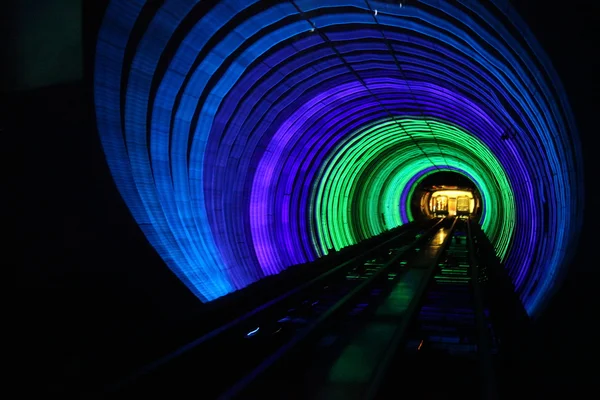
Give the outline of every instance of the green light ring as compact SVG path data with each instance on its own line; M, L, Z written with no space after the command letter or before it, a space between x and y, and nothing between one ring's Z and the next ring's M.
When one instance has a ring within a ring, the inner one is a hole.
M484 208L482 224L485 232L493 239L500 257L504 258L508 252L515 225L516 211L513 192L503 167L487 146L474 136L459 128L440 121L405 118L397 121L387 120L358 130L338 145L320 172L321 180L315 195L316 224L320 250L325 255L331 247L337 250L401 224L400 207L404 207L411 221L410 200L405 204L400 204L403 193L409 191L408 200L418 185L428 174L422 172L431 167L431 163L407 136L406 131L415 138L434 164L443 166L442 170L456 170L471 178L480 191ZM423 175L411 185L410 180L419 175ZM430 129L435 133L436 143ZM384 213L384 222L380 219Z
M373 213L361 214L364 219L353 218L356 208L351 206L351 200L355 200L356 184L364 174L369 164L388 146L385 141L391 134L386 132L379 142L373 143L372 138L366 140L361 136L356 136L348 141L348 146L344 147L335 158L342 161L334 165L327 179L330 183L331 190L326 189L326 196L333 201L333 212L327 211L327 222L336 227L330 232L333 242L333 247L337 250L355 243L360 240L376 235L383 231L381 224L373 223ZM358 202L372 204L373 193L366 192L366 197L359 197ZM320 225L322 234L327 229ZM375 128L365 130L372 133ZM337 223L340 219L342 223L342 227ZM364 208L359 206L359 210Z

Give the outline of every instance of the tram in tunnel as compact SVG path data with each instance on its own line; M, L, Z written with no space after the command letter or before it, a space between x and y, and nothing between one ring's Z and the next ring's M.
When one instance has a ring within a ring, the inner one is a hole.
M481 220L484 207L483 199L478 189L476 184L467 177L458 173L450 171L444 171L442 172L434 172L423 178L412 193L412 198L409 200L411 209L415 219L428 218L435 218L451 216L470 217L477 221Z
M454 186L449 187L431 188L424 192L420 201L422 204L421 209L427 217L462 216L475 216L480 215L480 205L481 201L477 193L468 188L461 188Z
M449 201L448 196L438 194L438 195L432 197L430 203L430 207L429 209L432 214L437 217L441 217L449 215L448 204Z
M475 208L471 206L471 199L466 195L462 196L457 196L456 201L456 215L463 216L467 216L472 214Z

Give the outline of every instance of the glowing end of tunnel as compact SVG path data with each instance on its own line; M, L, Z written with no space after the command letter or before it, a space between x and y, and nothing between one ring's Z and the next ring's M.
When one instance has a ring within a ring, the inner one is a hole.
M453 171L471 179L482 197L481 221L530 316L537 313L557 287L574 251L582 222L583 165L577 130L564 91L547 57L507 1L442 2L434 0L403 3L365 0L295 1L176 1L113 0L109 4L98 36L94 74L95 109L99 134L116 185L137 223L165 263L202 302L211 301L296 264L305 263L413 220L410 200L423 179L437 171Z

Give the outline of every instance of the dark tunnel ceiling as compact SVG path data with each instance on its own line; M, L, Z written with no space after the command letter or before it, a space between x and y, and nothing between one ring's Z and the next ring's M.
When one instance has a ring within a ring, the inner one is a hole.
M440 172L436 172L429 175L425 178L420 183L422 187L439 186L454 186L466 188L473 188L475 187L474 183L465 176L459 173L452 171L442 171Z

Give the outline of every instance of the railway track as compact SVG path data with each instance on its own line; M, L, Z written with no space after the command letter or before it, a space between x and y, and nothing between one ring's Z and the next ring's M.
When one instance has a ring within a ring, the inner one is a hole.
M445 219L406 251L400 252L381 267L378 274L351 293L336 307L330 308L329 314L287 347L267 359L229 389L220 395L220 399L247 399L251 398L272 399L361 399L369 397L383 374L385 360L403 337L417 310L422 296L429 284L440 260L451 241L457 219Z
M415 252L441 229L447 229L448 219L430 220L423 225L416 225L364 253L345 262L237 319L207 334L136 372L126 380L108 388L108 392L125 397L147 395L184 393L200 389L205 399L230 396L222 391L230 385L232 392L245 388L247 382L251 381L292 349L305 342L317 332L321 332L336 317L350 309L358 316L365 307L358 299L383 293L390 282L395 280L406 264L400 260Z
M247 314L215 330L142 370L112 392L126 397L162 394L177 397L197 392L205 399L261 399L386 400L389 393L404 393L415 399L458 397L465 399L497 400L500 386L496 379L499 371L507 369L498 353L502 348L495 326L501 322L500 338L514 345L519 339L518 334L507 328L516 324L524 326L522 314L515 299L514 310L506 310L497 302L512 298L503 288L501 266L496 265L480 227L468 218L431 219L427 225L413 227L303 284Z
M498 340L494 332L480 283L487 280L485 269L480 268L471 232L470 219L454 218L451 226L441 227L412 251L405 252L388 266L388 279L371 284L368 289L345 304L345 309L283 355L253 373L222 394L221 399L251 399L382 400L396 398L401 394L411 399L454 398L494 400L498 398L497 375Z
M497 389L495 379L494 358L498 352L498 344L489 320L489 312L483 302L479 281L483 278L475 255L469 220L461 220L452 240L442 261L438 265L409 328L394 354L385 365L385 378L370 399L385 400L390 390L398 389L394 377L399 376L411 383L409 387L413 389L412 398L420 399L430 398L497 399Z

